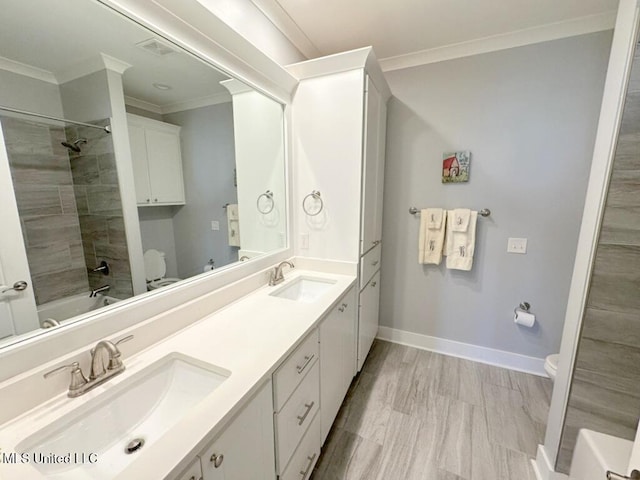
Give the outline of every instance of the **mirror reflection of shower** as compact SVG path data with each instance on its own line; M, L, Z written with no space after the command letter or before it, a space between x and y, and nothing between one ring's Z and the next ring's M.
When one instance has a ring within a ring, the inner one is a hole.
M76 153L80 153L82 149L78 146L81 144L87 144L87 139L83 138L80 138L73 142L68 142L64 141L60 143L68 149Z

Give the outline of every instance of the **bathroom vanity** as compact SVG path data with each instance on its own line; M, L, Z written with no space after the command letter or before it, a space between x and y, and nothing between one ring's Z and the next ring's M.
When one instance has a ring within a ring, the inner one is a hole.
M203 315L192 325L132 356L127 353L129 347L155 327L151 322L123 332L116 337L132 334L135 339L120 346L126 371L78 398L68 398L65 392L14 418L0 432L3 451L35 455L41 452L63 455L70 453L96 454L97 462L64 465L7 463L0 464L0 477L29 479L50 478L190 478L201 470L203 479L235 479L300 478L302 470L309 475L319 455L322 443L355 372L355 276L297 269L287 274L285 282L275 287L263 286L216 312L202 315L203 307L223 292L214 292L199 301L167 313L166 320L183 316ZM48 364L0 386L0 393L27 386L32 382L45 382L40 373L54 365ZM128 455L124 451L137 438L145 443ZM68 373L47 381L68 382ZM171 374L172 362L179 362L180 373ZM140 404L140 412L130 411L125 406ZM8 402L21 403L20 397L11 394ZM135 403L126 401L135 389ZM112 420L105 424L105 414Z

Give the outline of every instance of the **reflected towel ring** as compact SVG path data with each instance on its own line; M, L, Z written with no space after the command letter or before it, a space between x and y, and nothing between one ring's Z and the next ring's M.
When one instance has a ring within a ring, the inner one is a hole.
M309 216L317 216L323 210L324 204L319 191L313 190L310 194L306 195L303 200L302 205L304 212ZM309 212L306 206L306 200L311 197L317 202L319 202L319 208L313 213Z
M275 202L273 198L273 194L274 193L269 190L266 191L266 192L258 196L256 203L257 208L260 213L263 214L267 214L271 212L274 208L275 204ZM260 205L260 202L262 197L264 197L270 202L270 206L266 208L262 209Z

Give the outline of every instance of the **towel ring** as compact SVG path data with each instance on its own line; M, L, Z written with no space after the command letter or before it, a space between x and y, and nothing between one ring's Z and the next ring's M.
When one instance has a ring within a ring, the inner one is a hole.
M258 196L256 203L257 208L260 214L267 214L271 212L274 208L275 204L273 197L273 193L269 190L266 191L266 192ZM260 201L262 197L264 197L270 202L270 206L266 208L262 209L260 205Z
M309 216L317 216L323 210L324 204L319 191L313 190L311 193L305 196L302 202L302 207L305 213ZM318 210L316 212L312 213L307 209L306 204L307 199L311 197L317 202L318 200L320 203Z

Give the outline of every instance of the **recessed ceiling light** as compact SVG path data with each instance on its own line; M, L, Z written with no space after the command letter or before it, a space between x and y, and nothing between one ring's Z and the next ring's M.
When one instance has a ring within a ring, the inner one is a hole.
M153 86L158 89L161 90L169 90L173 88L169 85L164 84L160 83L153 83Z

